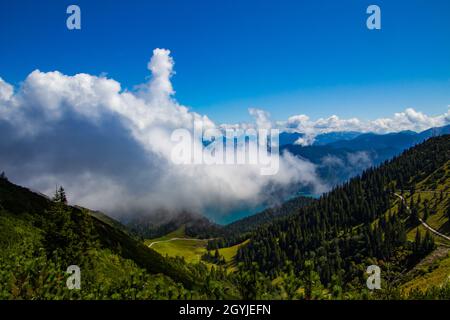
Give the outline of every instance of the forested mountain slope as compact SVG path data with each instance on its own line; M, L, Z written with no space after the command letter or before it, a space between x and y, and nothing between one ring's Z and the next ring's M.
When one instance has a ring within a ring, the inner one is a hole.
M423 201L413 201L412 215L394 194L406 190L419 189L425 185L439 193L440 211L449 210L448 194L443 190L448 190L448 162L450 158L450 135L433 138L404 152L399 156L375 168L368 169L361 175L336 188L310 205L300 209L298 213L275 221L258 229L252 233L250 243L239 250L238 259L249 269L255 268L274 278L286 272L292 272L302 274L307 270L313 271L325 287L332 287L337 284L348 291L365 285L364 279L365 269L370 264L388 265L391 271L400 274L410 269L435 248L434 238L431 232L424 231L417 236L410 236L420 224L419 217L426 220ZM442 216L442 225L448 225L448 216Z
M58 190L53 201L45 197L13 184L3 175L0 180L0 283L4 284L0 291L0 298L22 298L45 299L65 298L102 299L136 299L203 298L212 297L206 293L204 278L210 273L206 268L190 266L178 259L165 258L128 233L118 222L99 213L67 205L63 189ZM79 265L83 276L83 290L67 290L65 280L68 276L65 271L69 265ZM213 297L239 297L227 280L220 280L223 288L228 287L227 293L216 291ZM215 278L221 275L217 273L209 277L213 283Z

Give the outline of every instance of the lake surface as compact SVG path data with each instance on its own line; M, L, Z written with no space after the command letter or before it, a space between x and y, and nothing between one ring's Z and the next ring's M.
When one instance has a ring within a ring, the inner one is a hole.
M240 208L232 210L228 212L221 213L217 213L214 209L206 213L207 217L216 223L221 225L225 225L241 219L261 212L268 208L273 206L269 204L262 204L255 206L244 206ZM313 194L305 192L299 192L283 200L282 202L287 201L291 199L299 196L315 198L319 198L322 194Z

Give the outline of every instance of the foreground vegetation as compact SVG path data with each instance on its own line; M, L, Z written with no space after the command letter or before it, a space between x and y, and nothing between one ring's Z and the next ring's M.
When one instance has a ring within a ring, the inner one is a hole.
M0 299L180 299L239 298L240 294L230 279L219 269L210 270L204 265L186 264L183 259L165 258L136 239L114 226L109 219L102 220L88 211L68 206L65 199L64 189L60 189L51 201L28 190L14 185L4 177L0 181L0 266ZM81 268L82 290L69 290L65 284L69 275L66 271L69 265L77 265Z

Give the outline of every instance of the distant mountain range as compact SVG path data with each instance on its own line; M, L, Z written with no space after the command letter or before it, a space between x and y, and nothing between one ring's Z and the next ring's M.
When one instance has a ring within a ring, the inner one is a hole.
M332 145L336 147L343 146L347 147L355 144L360 145L363 143L371 143L376 142L378 146L390 146L399 143L407 148L413 145L421 142L433 136L437 136L450 133L450 124L442 127L431 128L427 130L418 133L413 131L402 131L394 133L381 134L371 133L364 133L355 131L335 132L320 134L316 136L312 145L315 146ZM293 132L282 132L280 135L280 146L284 147L288 145L294 145L297 140L305 136L303 133Z
M360 173L365 169L371 166L378 165L409 148L422 142L431 137L450 133L450 125L442 127L432 128L418 133L411 131L403 131L396 133L381 134L371 133L345 132L336 132L318 135L312 145L308 146L302 146L294 143L303 136L301 133L291 133L283 132L280 136L280 148L281 152L286 151L310 161L318 166L318 172L321 178L331 186L338 184Z
M351 140L357 137L363 133L360 132L350 131L348 132L333 132L321 134L316 136L313 145L325 145L333 142ZM296 141L304 136L304 134L296 132L282 132L280 135L280 146L282 147L288 145L295 144Z

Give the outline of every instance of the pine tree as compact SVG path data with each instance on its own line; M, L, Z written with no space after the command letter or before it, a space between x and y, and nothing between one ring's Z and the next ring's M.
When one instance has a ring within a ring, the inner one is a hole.
M88 249L98 245L93 236L93 232L94 228L92 220L88 213L78 209L75 209L67 205L67 199L63 186L55 191L52 204L43 217L43 221L42 226L45 232L44 240L47 253L50 258L54 257L60 259L68 266L73 264L80 265L84 263Z
M66 264L77 264L75 260L75 248L77 245L75 241L77 235L73 232L74 228L71 218L71 209L66 205L66 201L64 189L61 187L56 190L53 198L53 202L49 210L46 211L45 219L43 224L43 228L45 231L45 240L47 252L50 257L55 256L62 259Z
M434 240L429 230L427 230L422 244L422 252L423 254L427 254L432 251L435 247L435 245Z
M53 198L53 201L56 203L60 203L66 205L67 205L67 200L65 191L63 187L61 186L57 189Z

